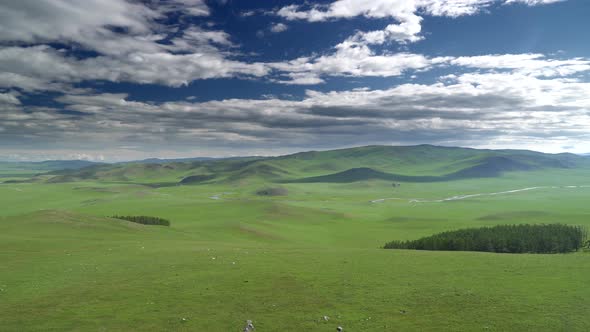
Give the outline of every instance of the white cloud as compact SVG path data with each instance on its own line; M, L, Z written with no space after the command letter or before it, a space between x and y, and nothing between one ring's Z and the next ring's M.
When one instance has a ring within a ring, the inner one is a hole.
M420 36L421 26L420 24L421 18L417 16L413 16L400 24L390 24L382 30L378 30L367 32L360 31L347 39L347 41L361 45L383 44L389 41L395 41L401 44L405 44L407 42L416 42L424 38Z
M67 84L88 80L105 80L115 82L153 83L174 86L186 85L194 80L245 75L256 77L268 76L272 69L278 74L287 78L275 79L277 83L306 85L323 83L324 76L379 77L389 77L402 75L409 72L428 70L437 67L455 66L488 70L507 70L533 76L558 77L565 77L590 70L590 60L582 58L562 59L552 59L540 54L506 54L460 57L438 57L430 58L420 54L402 53L379 55L366 46L348 40L336 46L334 53L319 56L298 58L287 62L269 63L247 63L225 59L219 52L208 50L209 44L202 46L203 53L172 54L164 51L156 53L132 53L125 57L100 56L86 59L76 59L48 46L20 47L0 47L0 86L5 88L18 87L27 91L58 90L67 90L72 89ZM220 38L217 42L226 42L226 38ZM176 43L177 47L189 47ZM199 43L195 43L194 47L198 48Z
M3 1L0 5L0 40L9 41L21 41L30 43L57 40L65 40L83 43L85 38L104 32L106 26L116 26L128 28L132 33L145 33L150 31L150 20L159 16L159 13L145 6L121 0L87 0L83 1L69 0L22 0L18 1Z
M162 26L157 20L172 11L194 15L208 15L208 9L202 0L184 0L141 2L130 2L123 0L92 0L80 2L71 0L37 1L24 0L16 2L0 2L0 41L10 42L10 46L0 46L0 87L18 87L28 91L71 89L70 84L86 80L104 80L116 82L153 83L178 86L200 79L243 76L264 76L269 70L261 63L249 63L231 59L235 45L228 34L222 31L207 30L197 26L191 26L180 31L175 27ZM69 47L80 47L99 53L82 59L69 56ZM67 46L61 49L44 45L24 46L20 44L40 43L55 42ZM173 38L166 43L159 42L173 33ZM111 27L123 28L125 33L118 32Z
M70 82L82 73L77 71L76 60L65 57L62 53L48 46L34 46L32 47L0 47L0 87L18 87L27 91L48 90L58 90L64 88L63 84L56 82Z
M370 44L381 44L389 40L394 40L398 42L415 42L423 38L420 35L422 18L419 14L423 11L431 15L456 17L475 13L491 4L494 0L369 0L365 1L345 0L338 0L328 5L316 5L307 10L297 5L292 5L281 8L275 13L289 20L306 20L312 22L349 18L360 16L368 18L390 18L396 21L396 24L389 24L385 29L369 32L360 32L350 38L360 41L365 41Z
M328 92L308 91L306 97L300 100L288 100L270 96L265 99L230 99L202 102L189 102L185 101L158 103L131 101L126 94L67 95L58 99L68 110L82 112L87 115L75 116L61 113L51 109L37 109L13 104L0 113L0 127L4 128L2 141L0 147L12 144L17 140L32 146L42 146L47 142L64 142L51 148L84 150L105 146L136 146L135 151L158 151L172 145L179 151L201 144L214 149L230 145L237 151L255 151L270 145L281 145L285 150L309 147L331 147L361 144L411 144L428 142L440 144L482 147L516 147L520 144L549 151L567 145L581 145L590 138L590 84L562 78L543 78L517 72L487 73L476 72L445 77L439 84L405 84L382 90L360 89Z
M224 46L235 46L231 39L230 35L223 31L215 31L205 30L197 26L193 26L184 30L181 37L173 39L172 42L175 46L172 50L189 51L187 50L196 51L203 50L204 47L208 47L213 44ZM210 48L210 50L215 50L214 48ZM166 48L163 45L162 48Z
M337 0L328 5L313 5L311 9L303 11L301 6L295 5L286 6L278 10L276 14L290 20L307 20L311 22L333 19L350 18L363 15L368 18L386 18L388 17L399 18L405 15L412 14L416 8L416 3L412 0L372 0L366 1L344 0Z
M491 5L495 2L500 2L497 0L423 0L417 2L417 5L423 9L427 13L431 15L438 16L456 17L475 14Z
M0 107L7 104L14 105L20 105L21 103L19 99L18 98L19 94L16 92L8 92L4 93L0 92Z
M537 77L567 77L578 73L590 71L590 59L583 58L559 59L553 59L541 54L498 54L475 56L449 57L428 57L420 54L408 53L397 53L381 55L376 54L366 45L359 44L351 40L347 40L336 46L332 54L310 57L302 57L288 62L268 64L270 67L286 73L293 80L278 80L277 82L285 84L315 84L323 82L322 76L381 77L399 76L411 72L430 70L434 68L460 67L487 70L502 70Z
M194 80L201 79L225 77L231 77L239 75L262 76L267 74L268 70L264 64L256 63L245 63L226 59L219 52L178 54L174 54L166 52L148 53L133 53L123 57L100 56L84 59L77 59L65 56L62 52L47 46L36 46L32 47L10 47L0 48L0 78L4 78L0 83L0 87L18 87L28 91L45 90L61 90L67 88L67 83L72 83L88 80L105 80L115 82L155 83L171 86L178 86L187 84Z
M357 39L382 39L384 42L387 36L399 41L414 41L419 40L420 24L421 18L416 15L418 8L417 3L413 0L374 0L366 1L344 0L338 0L326 6L317 5L308 10L302 10L301 6L293 5L287 6L282 8L277 11L277 15L289 20L306 20L311 22L324 21L334 19L352 18L358 16L363 16L369 18L392 18L400 24L390 24L387 29L381 32L381 36L376 36L379 32L365 33L370 35L365 37L361 35L357 36Z
M43 43L52 41L77 43L85 47L103 53L115 52L118 46L123 52L128 49L150 48L149 44L160 37L159 32L167 29L155 21L173 11L182 12L198 16L204 16L209 15L209 10L203 0L177 0L144 2L121 0L20 0L0 2L0 41L9 41L29 43ZM112 27L125 29L125 34L112 31ZM116 41L119 45L107 45L111 41Z
M549 4L566 1L567 0L506 0L505 4L517 3L521 3L530 6Z
M380 53L375 46L390 42L409 43L422 39L422 15L455 17L475 14L495 3L490 0L374 0L362 1L340 0L324 6L287 6L277 12L287 20L301 19L314 22L357 17L392 19L382 30L356 32L325 53L270 63L240 61L237 43L224 31L192 26L179 31L174 27L161 25L157 19L173 11L181 15L209 15L209 9L201 0L131 2L120 0L89 1L57 0L0 2L0 68L0 148L28 147L35 151L52 150L58 155L97 156L91 151L110 146L136 147L131 149L110 149L109 159L119 153L138 156L147 151L169 151L168 145L182 151L194 151L194 145L208 146L214 152L229 145L242 152L268 151L267 146L280 145L286 150L310 147L330 147L362 144L435 142L440 144L500 147L543 143L544 147L575 145L590 139L590 85L573 76L590 71L590 60L585 58L554 58L541 54L500 54L436 57L408 52ZM132 101L127 94L112 94L72 88L77 82L102 80L114 82L153 83L176 87L201 79L232 77L266 77L268 81L284 84L312 85L324 83L327 77L390 77L417 74L434 68L453 73L442 77L435 84L405 84L381 90L360 89L329 92L309 91L302 100L267 96L263 99L229 99L196 103L192 97L182 101L158 103ZM26 92L59 91L66 95L56 99L69 113L58 108L30 106L25 102ZM69 47L96 51L87 57L75 57ZM280 23L264 28L276 32L285 31L286 25ZM522 1L526 5L538 5L553 1ZM24 89L24 95L8 89ZM499 3L514 3L518 1L495 1ZM113 26L121 28L125 33L118 32Z
M161 84L176 87L201 79L249 76L262 77L275 73L269 80L285 84L310 85L324 83L324 76L383 77L398 76L413 70L427 70L435 66L448 65L487 69L499 68L524 71L531 75L565 76L588 69L588 61L576 58L562 61L546 59L539 55L490 55L477 57L431 58L412 53L378 54L370 47L392 41L401 43L417 41L422 38L420 10L427 11L435 15L470 15L491 2L486 0L433 1L429 0L402 1L396 0L374 0L363 2L340 0L326 6L313 6L308 11L296 6L285 7L277 11L288 19L322 20L352 17L362 15L371 18L391 18L397 21L380 30L357 33L335 46L332 53L297 58L290 61L272 63L246 62L232 59L232 53L238 47L226 32L193 26L177 32L154 21L169 11L205 15L209 12L202 0L178 0L161 3L130 3L120 0L78 2L65 0L39 2L33 11L27 10L30 1L0 3L0 13L14 13L0 22L0 26L5 32L0 37L8 41L32 42L55 41L82 45L98 52L97 56L80 59L68 55L68 51L44 45L30 46L0 46L0 87L9 88L17 87L27 91L58 90L72 90L71 84L89 80ZM269 26L269 31L284 31L286 25L279 23ZM117 33L107 27L113 25L125 27L129 33ZM159 43L171 32L175 36L167 43ZM39 16L38 21L32 21L31 15Z
M336 46L336 51L332 54L313 57L302 57L288 62L269 64L273 68L286 72L292 77L314 77L319 84L319 75L334 76L379 76L383 77L398 76L409 70L425 69L431 66L436 60L429 59L422 55L407 53L399 53L387 55L376 55L367 46L361 45L357 45L352 42L346 41ZM292 84L297 84L292 81L286 81Z
M503 3L507 4L516 3L524 3L531 6L536 5L549 4L566 0L367 0L363 1L349 0L337 0L327 5L315 5L307 6L295 5L290 5L283 7L276 11L276 14L289 20L306 20L312 22L350 18L361 16L368 18L392 18L402 22L409 16L413 16L421 10L431 15L440 16L457 17L467 15L473 15L495 3Z
M557 76L568 76L576 73L590 70L590 60L582 58L574 58L565 60L551 59L542 54L528 54L502 54L475 56L466 56L454 58L448 62L452 65L463 66L465 67L487 69L508 69L513 70L519 73L535 76L544 76L548 77Z
M287 80L277 80L274 82L289 85L313 85L320 84L325 82L317 73L309 72L302 72L300 73L296 72L286 74L286 76L290 78Z
M359 31L336 46L332 54L299 58L284 63L270 64L271 67L287 72L291 80L278 80L277 82L287 84L314 84L322 82L321 75L342 76L378 76L382 77L399 76L410 70L427 70L437 66L453 65L472 68L517 70L523 73L538 76L566 76L589 69L589 62L585 59L577 58L566 60L545 59L541 54L516 54L475 56L467 57L445 57L427 58L422 55L407 53L389 54L378 54L372 50L372 46L394 41L401 44L416 42L422 39L421 24L423 14L454 17L475 14L495 3L508 3L512 1L488 0L370 0L366 1L338 0L326 5L291 5L279 9L276 14L289 20L306 20L312 22L350 18L360 16L368 18L390 18L397 22L387 25L383 30ZM529 5L548 3L552 1L528 1ZM298 77L314 79L294 79L295 74Z
M282 23L271 23L267 28L258 30L255 35L259 38L264 38L266 35L271 34L276 34L281 33L288 30L289 28L286 24Z
M160 11L181 11L193 16L208 16L210 13L209 9L203 0L172 0L167 3L156 2L156 8Z
M215 78L234 77L241 75L259 77L267 75L269 70L264 63L247 63L225 59L221 56L216 54L172 54L168 53L132 54L125 58L100 57L78 60L47 56L47 63L53 65L52 69L35 74L35 68L26 66L26 59L34 56L37 51L30 48L20 48L16 53L20 53L24 56L17 61L24 65L16 67L2 65L8 58L1 59L2 54L0 49L0 68L9 72L0 72L0 87L17 87L29 91L68 90L72 88L67 84L83 81L105 80L113 82L124 82L160 84L175 87L186 85L195 80ZM40 50L44 55L51 54L55 50ZM9 71L18 71L16 74Z
M282 23L275 23L271 25L269 30L273 33L279 33L288 30L288 26Z
M275 14L288 20L306 20L310 22L317 22L340 19L348 19L360 16L379 19L390 18L396 22L388 25L385 29L368 32L359 32L351 38L357 41L365 41L369 44L381 44L387 41L392 40L401 43L418 41L424 38L420 35L422 16L426 14L436 16L457 17L476 14L495 3L524 3L530 6L553 3L564 0L366 0L362 1L352 0L338 0L326 5L289 5L276 10Z

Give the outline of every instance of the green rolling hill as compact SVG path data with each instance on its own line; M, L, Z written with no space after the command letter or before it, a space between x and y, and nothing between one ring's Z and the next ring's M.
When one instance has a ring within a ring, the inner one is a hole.
M82 160L47 160L49 161L35 162L22 162L0 161L0 177L26 178L34 175L57 170L74 170L96 165L100 165L100 163Z
M334 331L338 325L349 331L588 331L590 248L566 254L496 254L483 252L383 250L385 242L416 240L444 232L501 225L556 224L590 227L590 165L588 157L517 150L481 150L423 145L402 147L372 146L326 151L313 151L277 157L212 160L159 161L94 165L78 169L56 170L34 176L4 177L0 181L0 326L7 331L238 331L251 318L259 331ZM170 219L170 227L144 225L111 218L118 215ZM288 296L278 296L277 288Z
M291 182L298 183L321 182L338 182L343 183L370 180L379 180L409 182L429 182L448 181L473 178L488 178L497 177L508 172L522 172L546 169L590 168L590 162L588 158L572 154L551 154L522 150L486 150L426 145L418 146L371 146L325 151L312 151L277 157L185 161L181 162L105 164L76 169L70 169L51 172L42 180L54 183L91 180L98 181L145 183L156 183L160 185L181 185L212 183Z

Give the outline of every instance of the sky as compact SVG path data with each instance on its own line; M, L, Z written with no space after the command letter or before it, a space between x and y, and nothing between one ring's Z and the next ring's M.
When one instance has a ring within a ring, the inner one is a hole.
M342 0L320 1L265 0L0 0L0 160L81 159L103 161L210 156L276 155L308 150L320 150L367 145L403 145L426 144L500 149L511 148L552 152L590 152L590 25L590 0Z

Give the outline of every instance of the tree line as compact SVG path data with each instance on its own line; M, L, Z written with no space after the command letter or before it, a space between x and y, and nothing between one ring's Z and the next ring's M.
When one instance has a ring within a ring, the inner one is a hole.
M116 215L111 217L112 218L124 220L136 223L147 225L153 225L170 226L170 221L162 218L149 216L120 216Z
M576 251L590 244L590 242L584 242L587 238L587 232L584 227L559 224L522 224L520 225L500 225L491 227L473 228L444 232L415 240L403 241L392 241L384 245L384 249L404 249L458 251L477 251L503 253L564 253Z

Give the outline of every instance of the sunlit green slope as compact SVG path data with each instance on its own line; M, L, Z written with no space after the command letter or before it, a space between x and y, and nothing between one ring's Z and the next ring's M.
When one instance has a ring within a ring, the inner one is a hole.
M545 154L531 151L509 150L483 150L422 145L418 146L372 146L328 151L299 153L280 157L161 163L131 163L111 165L102 165L76 170L54 172L48 182L59 182L91 180L148 183L163 185L235 182L248 181L285 182L350 182L375 179L396 181L417 182L445 181L472 178L497 177L506 172L552 169L584 168L590 166L588 158L571 154Z

